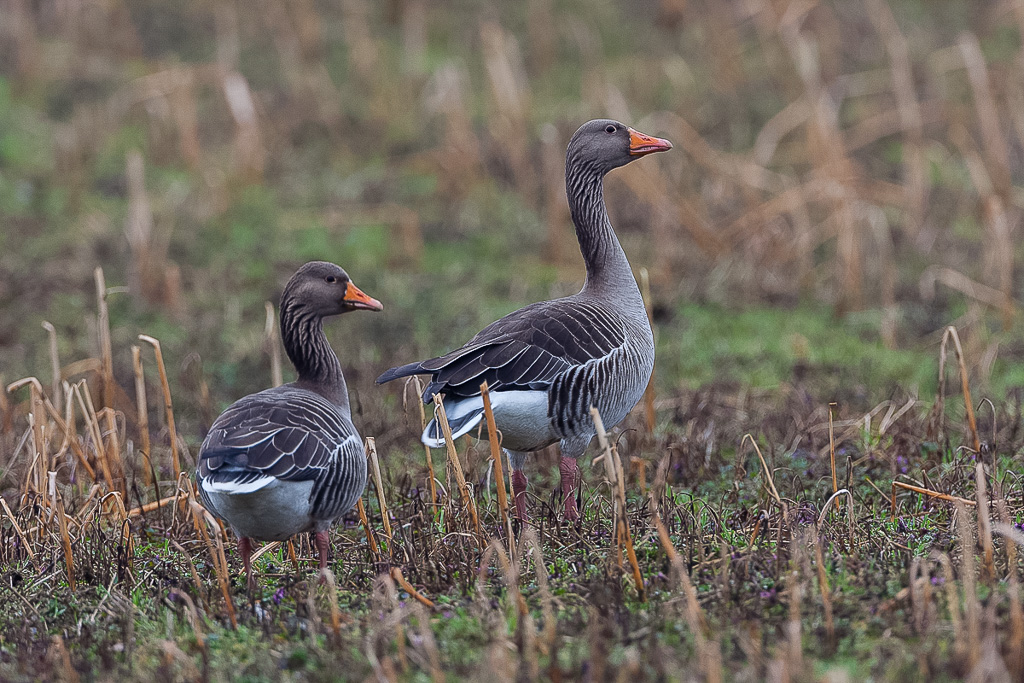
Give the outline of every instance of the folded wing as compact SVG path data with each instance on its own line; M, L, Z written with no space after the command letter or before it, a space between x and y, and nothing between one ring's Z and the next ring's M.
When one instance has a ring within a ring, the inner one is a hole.
M485 379L492 390L515 389L546 390L559 375L572 367L603 358L626 343L626 333L620 318L599 305L568 298L534 304L518 310L486 327L462 347L439 357L394 368L384 373L377 380L378 384L414 374L430 374L433 378L424 391L423 400L429 403L436 392L451 397L469 397L479 395L479 386Z

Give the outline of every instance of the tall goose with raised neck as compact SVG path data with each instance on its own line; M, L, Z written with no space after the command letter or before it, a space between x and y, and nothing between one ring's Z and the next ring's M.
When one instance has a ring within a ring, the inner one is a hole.
M558 442L561 449L560 472L566 519L579 517L576 499L579 483L578 460L596 433L589 410L596 405L608 427L618 424L641 399L654 366L654 339L641 296L628 261L610 223L603 197L603 177L610 171L648 154L671 149L669 141L642 134L614 120L594 120L583 125L571 138L566 154L566 193L586 269L586 281L578 294L524 307L487 326L463 346L444 355L390 369L377 379L378 384L418 373L432 376L423 394L423 402L431 403L434 394L442 394L454 438L472 431L484 417L479 385L487 380L496 424L511 463L517 516L525 521L527 480L523 468L527 454ZM444 444L437 423L430 421L421 440L432 448Z
M287 353L298 373L297 381L246 396L233 404L216 419L200 449L196 478L204 506L229 524L237 536L250 590L255 588L250 561L253 540L284 540L300 532L314 531L321 570L327 566L328 528L355 505L366 485L367 471L362 439L352 423L347 388L340 363L323 330L323 318L355 310L382 311L381 304L358 289L343 269L328 262L311 262L302 266L285 285L280 304L282 338Z

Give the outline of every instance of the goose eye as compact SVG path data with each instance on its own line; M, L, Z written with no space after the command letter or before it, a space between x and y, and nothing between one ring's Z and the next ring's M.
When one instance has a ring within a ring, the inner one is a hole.
M607 133L611 134L616 132L616 127L612 125L608 125L605 129Z
M326 276L325 281L330 284L334 284L337 280L336 276L331 275L330 276Z

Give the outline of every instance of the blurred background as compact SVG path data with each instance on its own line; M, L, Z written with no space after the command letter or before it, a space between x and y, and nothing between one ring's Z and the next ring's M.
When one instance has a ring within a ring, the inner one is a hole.
M967 3L957 0L646 0L532 0L522 3L338 0L0 0L0 378L4 384L31 374L50 385L49 321L65 379L92 378L101 365L95 268L105 275L118 409L133 421L131 346L142 332L162 341L181 434L193 444L226 403L270 384L274 340L265 309L298 265L313 258L339 262L362 289L384 302L385 313L348 315L328 328L356 398L362 431L386 438L401 402L399 388L374 389L372 379L385 367L450 350L495 318L529 302L576 292L584 273L565 203L562 162L571 132L589 118L610 117L675 142L675 149L612 173L605 184L610 214L635 269L647 271L659 347L656 384L660 410L709 385L733 392L791 392L804 401L861 408L894 396L935 395L939 338L948 323L959 327L972 382L999 401L1024 384L1024 337L1017 311L1024 151L1024 0ZM0 402L7 425L27 392Z

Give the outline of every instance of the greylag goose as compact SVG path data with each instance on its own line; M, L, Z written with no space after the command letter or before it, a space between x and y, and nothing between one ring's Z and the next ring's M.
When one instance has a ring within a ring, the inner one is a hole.
M561 450L560 471L565 517L574 521L579 515L576 497L579 481L578 460L596 433L589 408L596 406L609 428L621 421L639 401L652 374L655 350L652 330L628 260L610 224L603 197L603 177L612 170L648 154L671 149L671 142L640 133L613 120L593 120L580 127L569 142L566 157L566 190L572 219L586 267L586 280L579 294L526 306L485 327L465 345L441 356L393 368L378 377L377 384L420 373L432 376L421 398L427 403L441 393L454 438L474 430L484 415L479 386L487 380L496 424L511 465L517 517L525 522L527 479L523 470L526 454L559 441ZM434 448L444 444L436 420L430 421L422 435L423 443Z
M327 566L328 528L358 502L367 480L366 458L361 438L352 422L347 387L339 361L323 331L323 318L355 310L381 311L383 305L357 288L343 269L328 262L311 262L301 266L284 287L280 304L280 320L284 347L298 374L297 381L246 396L233 404L216 419L201 446L196 476L198 488L205 507L231 525L237 537L250 591L255 587L251 568L252 540L284 540L301 532L314 531L321 570Z

